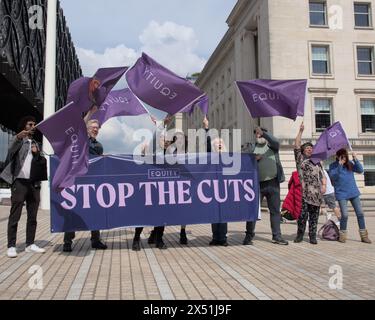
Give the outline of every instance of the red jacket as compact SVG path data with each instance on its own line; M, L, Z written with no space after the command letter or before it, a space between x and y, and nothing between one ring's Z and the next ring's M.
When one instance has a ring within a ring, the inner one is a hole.
M283 211L287 210L296 221L299 217L300 217L302 209L302 186L300 182L299 176L297 171L296 171L294 172L293 172L288 184L288 187L289 191L283 203L282 208Z

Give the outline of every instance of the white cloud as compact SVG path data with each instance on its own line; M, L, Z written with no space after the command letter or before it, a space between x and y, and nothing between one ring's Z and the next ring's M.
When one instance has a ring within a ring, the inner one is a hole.
M78 47L77 52L82 69L85 76L93 76L97 69L104 67L111 67L128 66L133 64L137 59L139 55L134 49L128 48L122 44L114 48L108 48L102 53L97 53L92 50L83 49Z
M88 76L92 76L98 68L102 67L127 66L132 65L136 60L140 56L141 52L145 52L160 63L181 76L185 76L202 70L207 60L200 57L194 52L198 46L198 39L193 29L189 27L184 26L171 22L166 22L162 24L152 20L139 37L142 45L139 49L128 48L123 43L113 48L108 48L102 53L98 53L92 50L81 48L77 48L77 52L84 75Z
M130 117L123 117L113 118L107 121L102 127L99 134L98 139L103 145L105 154L133 154L133 149L141 143L133 140L133 136L134 132L139 129L148 129L153 132L155 130L155 126L148 115L140 115L142 116Z
M198 39L193 29L189 27L184 26L171 22L167 22L160 24L155 21L151 21L139 38L142 44L141 51L145 52L160 63L181 76L185 76L202 70L206 62L207 61L194 53L198 46Z

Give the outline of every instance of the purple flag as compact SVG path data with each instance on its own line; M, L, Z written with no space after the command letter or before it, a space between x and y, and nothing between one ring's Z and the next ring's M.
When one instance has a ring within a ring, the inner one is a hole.
M87 77L83 77L76 80L69 86L67 100L67 104L73 101L78 109L79 108L82 113L86 112L94 105L101 105L104 101L109 93L126 71L128 67L116 67L112 68L104 68L98 69L94 76L91 78Z
M205 94L202 91L189 81L175 74L155 61L144 53L143 53L134 66L126 72L126 77L129 87L136 96L144 102L153 107L166 112L171 115L175 114L186 108Z
M253 118L281 116L295 120L299 116L303 116L305 103L307 80L254 80L250 81L235 81L243 98L245 104L250 113Z
M76 176L80 176L86 174L88 167L88 136L86 126L82 118L81 113L74 103L70 103L47 119L37 125L37 127L50 142L56 154L60 160L60 164L52 182L52 186L54 190L61 190L74 184L74 180Z
M313 152L311 157L311 161L316 164L327 159L333 155L335 155L337 151L343 148L350 147L350 144L348 140L345 132L340 122L336 122L324 131L321 135L313 149Z
M187 113L189 113L190 116L194 111L197 106L200 107L201 110L204 115L206 115L208 114L209 106L209 97L206 95L194 102L189 106L180 112Z
M139 101L130 90L128 88L120 90L111 91L102 105L98 109L98 111L91 116L91 119L97 119L101 125L109 119L113 117L122 116L135 116L148 113L147 111Z

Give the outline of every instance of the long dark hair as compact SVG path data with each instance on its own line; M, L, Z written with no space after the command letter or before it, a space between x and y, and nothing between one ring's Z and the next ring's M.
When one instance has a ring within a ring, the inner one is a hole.
M339 161L341 157L345 157L346 159L346 163L345 161L344 166L348 171L352 171L353 169L353 165L351 161L349 161L349 155L347 150L345 149L340 149L336 154L336 160Z

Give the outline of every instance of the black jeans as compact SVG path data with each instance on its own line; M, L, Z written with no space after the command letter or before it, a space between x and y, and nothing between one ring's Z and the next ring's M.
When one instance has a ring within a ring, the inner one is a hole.
M280 185L276 177L275 179L263 182L260 182L260 203L265 196L267 200L267 205L270 212L270 218L272 234L273 239L277 239L281 237L281 233L280 224L281 220L280 207ZM251 236L251 238L254 238L255 232L256 221L250 221L252 222L247 222L246 227L246 234Z
M317 230L318 221L319 217L320 207L318 206L311 205L307 203L303 200L302 203L302 211L301 215L298 220L298 231L297 229L298 234L302 234L302 236L305 232L307 220L309 220L309 236L316 236Z
M212 224L212 228L213 240L218 241L226 241L227 239L227 223L214 223L216 224Z
M34 186L34 184L27 179L16 179L11 188L11 206L7 232L8 236L8 248L16 246L17 233L18 223L20 219L24 203L26 201L27 218L26 235L26 247L34 244L37 225L37 214L40 201L40 188Z
M72 244L72 242L75 237L75 232L65 232L64 235L64 243L68 244ZM100 231L96 230L95 231L91 231L91 242L94 243L100 241Z
M165 227L163 226L156 226L158 227L154 227L153 231L155 234L155 242L158 243L162 241L162 238L164 233ZM137 240L141 239L140 238L140 236L143 230L143 227L138 227L137 229L136 227L134 239Z

